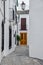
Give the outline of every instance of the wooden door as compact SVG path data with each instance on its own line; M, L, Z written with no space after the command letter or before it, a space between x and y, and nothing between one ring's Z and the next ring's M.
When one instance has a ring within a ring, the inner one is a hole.
M20 33L21 38L20 45L27 45L27 33Z

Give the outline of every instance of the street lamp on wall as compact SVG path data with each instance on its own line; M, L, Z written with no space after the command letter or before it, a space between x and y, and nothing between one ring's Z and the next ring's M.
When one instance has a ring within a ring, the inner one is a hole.
M21 6L22 10L25 10L25 5L24 1L22 1Z

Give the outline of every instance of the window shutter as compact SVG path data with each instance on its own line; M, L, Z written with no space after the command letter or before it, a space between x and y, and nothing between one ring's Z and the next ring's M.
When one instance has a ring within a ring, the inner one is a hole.
M26 18L22 18L21 21L21 30L26 30Z

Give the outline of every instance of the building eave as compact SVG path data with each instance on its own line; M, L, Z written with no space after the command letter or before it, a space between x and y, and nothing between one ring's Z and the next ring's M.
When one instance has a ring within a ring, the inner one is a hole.
M29 10L24 10L22 11L17 11L17 14L29 14Z

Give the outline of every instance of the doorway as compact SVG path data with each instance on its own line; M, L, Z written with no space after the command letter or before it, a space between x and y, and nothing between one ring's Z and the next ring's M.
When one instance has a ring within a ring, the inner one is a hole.
M4 49L4 22L2 22L2 52Z
M21 33L20 32L21 42L20 40L20 45L27 45L27 33L23 33L25 32Z
M14 43L16 46L16 32L15 30L14 39Z
M12 43L12 29L10 25L9 27L9 49L11 49Z

